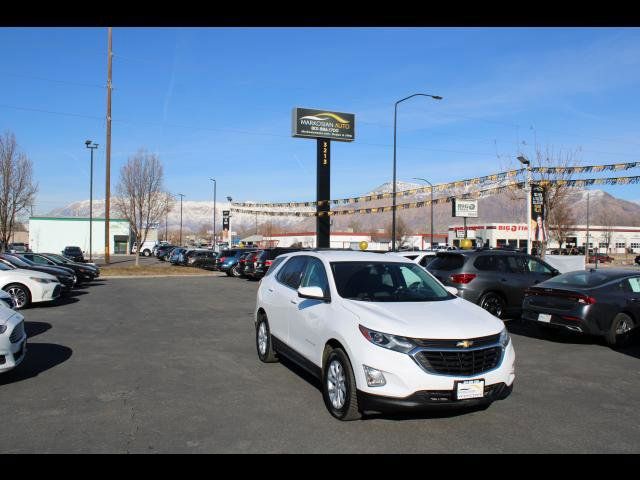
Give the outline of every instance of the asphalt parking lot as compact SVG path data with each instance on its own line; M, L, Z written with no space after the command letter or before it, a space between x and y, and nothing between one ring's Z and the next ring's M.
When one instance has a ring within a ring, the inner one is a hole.
M376 415L357 422L338 422L326 412L317 383L291 365L260 363L256 357L252 319L257 283L223 276L197 278L103 279L55 305L24 310L29 341L27 358L16 370L0 375L0 403L4 410L0 439L1 453L158 453L162 452L191 453L333 452L338 453L505 453L528 452L553 453L640 453L640 344L616 352L597 339L567 336L541 341L517 322L508 322L516 350L516 383L512 396L483 410L409 415Z

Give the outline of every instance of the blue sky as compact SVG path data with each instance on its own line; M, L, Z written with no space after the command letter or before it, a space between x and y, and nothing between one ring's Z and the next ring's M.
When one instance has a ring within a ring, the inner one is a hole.
M583 164L613 163L639 160L640 140L640 28L114 28L112 164L112 187L117 183L120 166L140 147L158 153L165 167L166 185L171 192L185 193L188 200L212 200L211 175L218 179L218 199L230 194L236 200L276 201L315 200L315 141L290 137L291 108L299 106L356 113L356 142L332 143L332 198L358 195L392 179L393 102L418 91L444 96L441 102L419 98L400 104L398 120L398 180L424 177L436 183L492 173L514 166L517 153L532 154L534 144L577 153L576 161ZM83 142L90 138L100 145L95 157L94 198L104 197L107 28L1 28L0 33L0 131L13 130L23 150L32 158L40 188L35 213L42 214L71 202L88 198L89 154ZM630 200L640 200L638 185L605 188L612 194ZM634 170L616 175L640 175Z

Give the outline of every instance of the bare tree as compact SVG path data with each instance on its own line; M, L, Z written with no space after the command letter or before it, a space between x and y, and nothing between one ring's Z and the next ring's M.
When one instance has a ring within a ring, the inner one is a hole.
M569 235L574 229L575 221L574 212L566 200L563 201L556 205L556 206L548 216L549 236L557 241L561 250L563 245L566 242Z
M553 147L547 146L543 148L535 147L534 158L528 158L531 169L538 169L531 174L532 183L538 183L544 187L545 191L543 199L546 219L548 225L553 223L552 219L571 219L571 206L568 200L572 188L563 183L572 179L574 175L569 168L578 165L579 149L566 151L560 150L556 151ZM512 201L524 201L523 191L519 189L510 189L508 195ZM524 170L516 176L518 182L524 183L527 174ZM540 250L543 256L546 249L546 242L542 242ZM560 168L551 172L545 170L553 167ZM511 162L510 168L522 166Z
M602 228L600 235L600 241L606 245L606 251L608 254L611 250L611 243L613 235L614 227L613 229L615 223L613 218L607 212L602 212L598 217L597 221ZM595 251L599 253L599 244Z
M167 193L164 189L163 182L163 169L158 157L141 149L134 156L129 158L127 163L120 169L120 179L116 188L117 196L113 201L120 212L129 222L133 234L136 240L136 251L145 242L151 226L163 219L170 207ZM139 255L136 253L136 265L139 265Z
M33 181L33 166L31 160L19 150L14 134L6 131L0 138L0 241L2 245L2 249L6 249L8 243L13 233L16 222L16 216L24 212L33 204L38 187Z

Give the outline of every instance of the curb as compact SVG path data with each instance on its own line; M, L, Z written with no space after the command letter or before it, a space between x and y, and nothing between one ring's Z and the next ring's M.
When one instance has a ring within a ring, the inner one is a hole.
M157 278L162 278L185 277L189 277L193 278L202 277L218 277L221 275L207 274L185 274L163 275L116 275L112 276L101 274L100 279L134 279Z

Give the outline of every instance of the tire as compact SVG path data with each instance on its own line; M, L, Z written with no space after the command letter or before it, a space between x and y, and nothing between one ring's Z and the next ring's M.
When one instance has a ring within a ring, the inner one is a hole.
M4 287L3 290L8 293L12 296L16 305L16 310L27 308L31 302L31 296L30 292L28 288L22 284L14 283L15 284L10 284Z
M262 314L258 318L256 325L256 347L259 359L264 363L273 363L278 362L278 358L273 348L271 335L266 314Z
M630 316L624 313L619 313L612 322L610 329L605 338L609 346L614 347L622 347L626 346L630 343L631 335L634 325L634 321Z
M361 414L358 403L355 378L351 364L345 352L340 348L330 350L323 367L322 382L322 389L324 402L331 415L340 420L345 421L357 420L361 418Z
M145 249L143 252L143 256L148 257L152 254L151 253L148 249Z
M239 264L235 264L231 270L232 274L235 278L239 278L242 276L242 272L240 270L240 266Z
M503 318L505 311L506 304L502 296L494 292L488 292L482 296L478 302L479 306L498 318Z
M225 272L227 276L231 277L232 275L232 274L230 270L228 270Z

